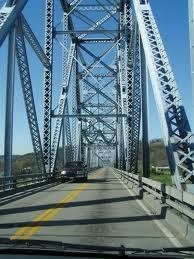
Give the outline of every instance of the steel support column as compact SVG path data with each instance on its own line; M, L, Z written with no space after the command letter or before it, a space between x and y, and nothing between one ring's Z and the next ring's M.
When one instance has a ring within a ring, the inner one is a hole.
M146 65L144 49L143 50L142 41L140 46L141 58L141 78L142 98L142 160L143 168L142 166L143 176L149 178L150 174L150 156L148 130L148 105L147 101L148 97L147 88L148 87L147 82L147 69Z
M38 171L40 173L45 173L45 168L43 159L43 155L41 142L39 129L34 100L32 85L29 68L28 61L25 44L23 31L21 21L22 20L18 19L16 31L16 53L19 72L22 88L24 99L27 117L31 136L34 153L36 159Z
M51 68L49 69L46 68L44 74L44 119L43 140L43 147L44 161L47 173L48 172L50 172L51 146L51 121L52 99L52 71L53 49L53 30L54 8L54 0L46 0L46 10L45 31L45 53L48 60L51 65Z
M7 76L7 80L6 101L6 108L5 129L5 134L4 155L4 175L7 176L11 176L12 172L12 149L13 129L13 114L14 94L14 88L15 68L15 34L16 36L15 28L13 28L10 33L9 36L8 51L8 55Z
M178 189L185 189L187 180L190 179L194 185L194 138L190 126L175 80L159 31L154 18L150 4L146 0L143 4L138 0L134 0L135 11L145 53L147 64L151 78L152 86L159 114L164 137L164 142L167 149L167 153L173 181L175 182Z

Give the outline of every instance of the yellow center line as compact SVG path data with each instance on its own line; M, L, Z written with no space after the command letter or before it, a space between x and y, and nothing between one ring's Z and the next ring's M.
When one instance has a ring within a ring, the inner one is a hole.
M9 238L12 240L20 239L25 240L29 239L29 238L41 228L44 223L49 221L57 215L63 208L64 207L60 206L68 203L72 201L83 191L89 186L89 183L83 183L85 184L81 184L78 188L73 191L68 195L57 203L56 206L56 207L48 209L33 219L33 220L29 225L24 227L20 229L13 235ZM93 179L97 178L97 176L92 176L94 177L90 177Z

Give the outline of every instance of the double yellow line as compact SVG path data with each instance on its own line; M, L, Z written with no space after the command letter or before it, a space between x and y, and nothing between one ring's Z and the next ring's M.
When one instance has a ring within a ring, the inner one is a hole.
M89 184L87 183L83 183L85 184L81 184L78 188L73 191L67 196L58 202L54 208L52 208L48 209L36 217L29 225L30 226L26 226L18 230L15 234L10 237L11 240L21 239L22 240L27 240L34 234L39 231L42 226L44 223L49 221L54 217L63 209L63 205L64 205L74 200L81 192L87 188ZM94 176L93 179L97 177L98 176Z

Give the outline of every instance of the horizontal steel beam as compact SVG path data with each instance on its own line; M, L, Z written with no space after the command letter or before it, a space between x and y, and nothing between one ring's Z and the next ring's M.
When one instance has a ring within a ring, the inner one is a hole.
M117 143L112 143L106 144L102 143L98 143L90 144L92 143L87 143L86 146L87 147L101 148L106 147L104 148L111 147L116 147L117 145Z
M104 74L91 74L93 75L90 74L86 76L88 77L92 78L90 77L95 78L115 78L115 75L111 74L106 74L108 75ZM85 73L79 73L80 79L83 79L85 77Z
M115 43L117 40L117 38L94 38L86 39L82 38L84 39L78 39L78 42L81 43Z
M90 5L78 5L76 8L76 10L81 11L102 11L100 12L105 11L113 11L117 10L118 7L113 5L105 5L101 6L92 4Z
M61 115L53 114L50 116L53 118L59 118L68 117L72 118L76 117L77 118L95 118L108 117L113 118L111 117L115 118L122 117L127 117L127 115L125 114L65 114Z
M114 110L115 106L111 105L102 104L98 104L92 103L94 104L84 104L84 107L96 108L100 108L98 109L103 108L113 108Z
M103 29L99 30L95 29L96 30L70 30L64 31L66 30L61 31L63 30L58 31L54 31L54 35L58 35L71 34L98 34L113 33L120 33L125 31L121 30L106 30L108 29L101 30Z

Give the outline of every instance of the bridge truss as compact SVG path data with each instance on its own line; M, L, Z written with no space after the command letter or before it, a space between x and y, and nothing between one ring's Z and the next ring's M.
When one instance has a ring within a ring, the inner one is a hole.
M35 155L39 172L48 173L55 172L60 143L62 143L63 153L63 161L72 160L81 160L89 166L94 167L109 163L120 169L126 170L131 173L137 173L138 155L140 131L142 125L143 147L143 175L149 178L149 156L147 110L147 69L148 69L156 102L171 171L172 178L178 189L185 189L188 182L194 185L194 139L167 55L150 5L147 0L62 0L58 1L50 0L45 0L45 50L43 50L22 12L28 0L7 0L0 10L0 44L2 44L7 36L9 37L7 79L6 116L5 135L5 173L8 177L11 173L13 117L13 98L15 53L18 65L28 121ZM25 43L26 39L44 66L44 118L43 139L42 144L40 135L33 95L33 91ZM53 80L57 69L53 66L55 59L55 48L54 41L61 49L62 63L61 67L62 79L59 98L57 107L53 107L52 98L54 85ZM62 17L60 23L55 24L55 15L60 12Z

